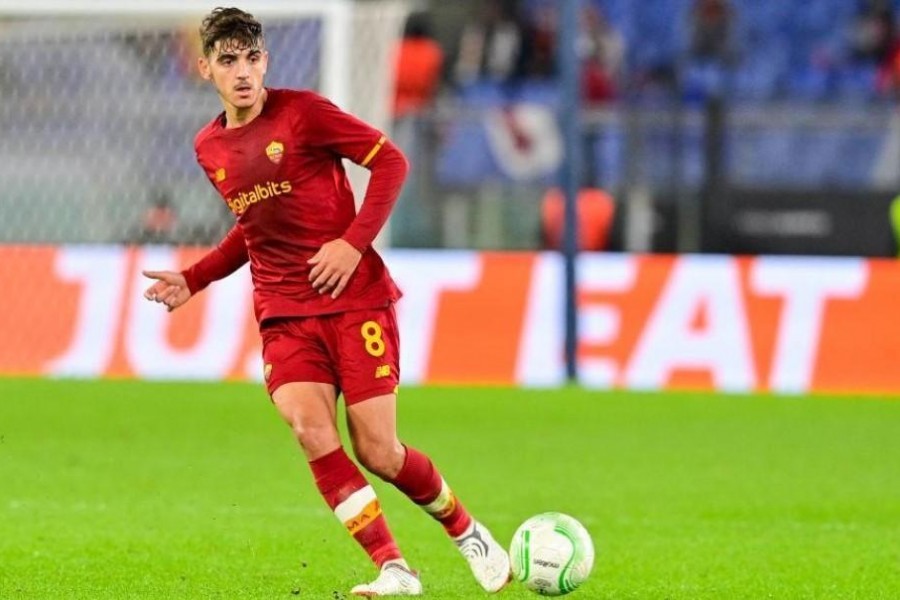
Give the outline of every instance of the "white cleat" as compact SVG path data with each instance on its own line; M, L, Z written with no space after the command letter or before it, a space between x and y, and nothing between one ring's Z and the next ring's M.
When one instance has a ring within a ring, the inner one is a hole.
M401 596L418 596L422 594L422 586L416 574L399 562L389 561L383 565L379 576L373 581L367 584L358 585L352 588L351 594L366 597Z
M490 533L484 526L473 519L472 523L463 535L454 540L460 551L466 559L478 583L487 591L492 593L500 590L512 579L509 556L504 548L497 543Z

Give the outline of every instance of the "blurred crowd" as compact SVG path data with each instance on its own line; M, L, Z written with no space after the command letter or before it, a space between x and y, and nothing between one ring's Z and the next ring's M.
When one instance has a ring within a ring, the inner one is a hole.
M551 3L529 6L516 0L487 0L474 7L470 19L463 25L452 55L435 39L429 13L424 12L411 14L397 53L397 70L395 114L400 117L430 105L440 92L464 94L473 90L495 88L500 90L525 82L552 82L556 75L556 44L559 26L558 7ZM582 61L582 82L585 102L597 105L617 98L620 74L625 56L625 40L606 18L599 5L587 1L580 16L581 29L578 45Z
M583 122L582 197L578 201L584 231L607 232L613 200L597 192L609 190L619 196L637 181L674 207L674 189L702 190L713 169L744 187L756 189L879 189L893 186L898 176L897 123L885 116L900 93L900 34L897 0L581 0L575 37L583 107L593 111ZM520 210L493 216L490 199L480 206L474 198L502 195L491 183L530 184L540 191L542 244L556 246L562 217L552 187L562 156L554 114L560 107L556 56L561 35L560 0L483 0L459 2L451 9L433 0L421 4L424 10L411 16L397 51L393 133L403 148L421 164L434 165L413 174L395 213L394 243L427 246L441 228L432 215L445 210L444 221L451 222L455 197L466 197L480 224L490 218L507 223L519 217ZM660 120L630 125L616 118L623 106L648 108L641 113L666 117L676 114L711 115L712 99L741 107L743 120L726 137L728 147L719 152L704 143L706 121ZM430 207L422 200L435 197L435 190L444 190L450 201ZM503 205L523 206L523 188L518 188ZM605 246L605 234L582 245L595 248ZM490 245L496 236L488 226L480 243ZM815 123L816 135L809 135L808 124ZM428 235L403 237L409 232L424 232ZM771 119L777 107L784 119Z
M582 0L577 45L581 63L581 81L584 105L591 107L625 99L637 101L659 98L692 102L726 94L739 99L825 101L856 99L874 101L894 99L900 90L900 41L895 0L815 0L790 2L782 0ZM510 98L518 86L553 82L556 75L556 50L559 33L559 3L552 0L487 0L470 4L469 15L452 44L438 42L428 10L411 16L398 52L396 114L400 117L430 105L438 97L478 98L490 94Z
M900 178L900 115L892 107L900 92L900 0L581 0L575 37L584 107L592 110L583 121L583 183L586 189L607 190L620 202L624 191L640 188L676 203L672 190L703 190L716 157L726 157L725 174L743 188L843 189L896 189ZM0 153L13 184L0 202L35 207L33 180L44 182L50 171L57 193L48 190L31 213L54 212L93 202L98 209L78 211L79 225L59 234L33 216L26 227L4 224L8 238L27 230L32 237L108 241L110 233L141 243L215 242L231 223L226 208L209 200L210 187L198 176L186 134L221 109L216 98L196 75L196 24L126 27L107 33L80 25L0 22L0 118L6 134ZM563 161L563 144L556 117L559 106L557 55L560 36L559 0L419 0L396 47L392 123L380 122L413 160L414 168L395 213L391 235L394 245L465 247L534 247L536 220L557 221L553 197L547 196ZM267 44L275 58L267 83L275 87L315 87L321 84L321 22L306 18L268 23ZM725 98L741 109L730 113L728 147L720 153L704 142L710 98ZM361 37L359 47L380 62L393 31L378 31L378 52L370 52L372 40ZM598 220L608 219L607 199L592 198ZM104 93L114 80L116 93Z

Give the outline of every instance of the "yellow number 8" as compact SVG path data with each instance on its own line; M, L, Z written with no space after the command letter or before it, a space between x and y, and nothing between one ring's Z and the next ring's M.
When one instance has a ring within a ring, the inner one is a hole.
M362 325L361 330L362 337L365 341L365 349L372 357L380 357L385 353L386 347L382 337L383 331L382 327L375 321L367 321Z

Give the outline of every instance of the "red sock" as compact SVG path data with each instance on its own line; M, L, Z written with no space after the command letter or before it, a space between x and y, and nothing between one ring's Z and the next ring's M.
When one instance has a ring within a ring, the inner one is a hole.
M403 466L391 483L443 525L448 534L455 538L463 534L473 519L456 497L428 457L415 449L406 446L407 455Z
M402 558L401 554L382 514L380 504L373 489L365 479L356 465L351 461L342 448L338 449L309 463L317 486L328 505L354 538L363 548L379 569L386 561Z

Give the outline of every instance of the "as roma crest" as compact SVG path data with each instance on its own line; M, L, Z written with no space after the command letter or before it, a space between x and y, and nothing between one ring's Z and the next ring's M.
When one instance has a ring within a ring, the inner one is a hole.
M283 157L284 151L284 145L280 142L276 141L272 141L266 148L266 155L273 163L278 164L280 163Z

